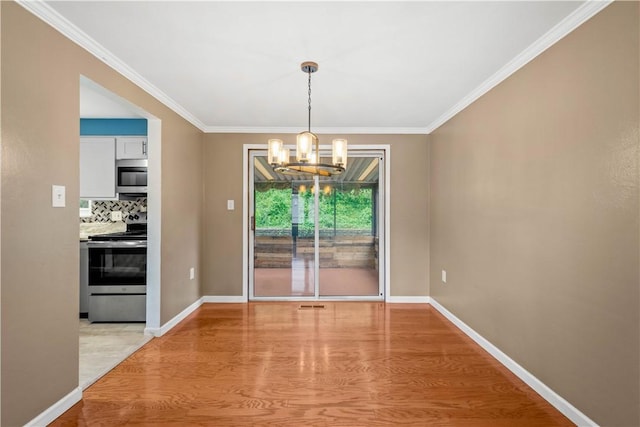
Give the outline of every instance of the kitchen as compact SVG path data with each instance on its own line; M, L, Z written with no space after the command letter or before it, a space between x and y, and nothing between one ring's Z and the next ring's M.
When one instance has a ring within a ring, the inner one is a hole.
M94 114L87 114L87 110L96 110L86 105L104 104L110 102L86 87L81 89L83 112L80 122L80 206L79 214L80 260L80 299L79 303L80 331L80 384L84 389L152 338L145 335L147 296L147 178L148 156L147 120L126 112L113 112L118 117L98 117Z

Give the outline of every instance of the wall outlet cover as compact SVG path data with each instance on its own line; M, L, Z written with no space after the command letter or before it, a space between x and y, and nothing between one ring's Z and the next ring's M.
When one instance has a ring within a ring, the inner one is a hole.
M111 220L114 221L122 221L122 212L120 211L112 211L111 214Z

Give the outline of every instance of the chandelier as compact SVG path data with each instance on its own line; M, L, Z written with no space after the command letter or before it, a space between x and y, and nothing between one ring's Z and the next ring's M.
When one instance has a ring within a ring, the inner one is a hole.
M338 175L345 171L347 163L347 139L334 139L332 143L332 164L321 163L318 137L311 130L311 74L318 70L318 63L307 61L301 64L301 70L308 74L308 125L307 130L297 134L296 155L296 162L290 162L290 151L284 145L282 139L268 139L268 161L276 172L290 175L305 174L324 176Z

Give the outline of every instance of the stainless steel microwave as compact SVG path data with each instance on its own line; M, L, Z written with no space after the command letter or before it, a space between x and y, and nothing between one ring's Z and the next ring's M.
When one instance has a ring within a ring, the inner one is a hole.
M120 194L141 195L146 195L147 191L148 163L148 159L138 159L134 160L129 159L125 160L116 160L116 192Z

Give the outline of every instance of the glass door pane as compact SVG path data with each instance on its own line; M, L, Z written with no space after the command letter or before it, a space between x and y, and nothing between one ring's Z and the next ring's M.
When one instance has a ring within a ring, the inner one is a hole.
M312 177L292 177L275 173L267 162L266 156L254 156L254 192L253 215L255 223L254 227L253 268L253 297L261 298L306 297L315 297L315 266L314 262L315 208Z
M337 177L320 177L319 185L319 297L340 297L344 296L363 297L381 297L379 261L379 232L380 228L379 177L380 160L378 156L366 157L350 157L347 171Z

